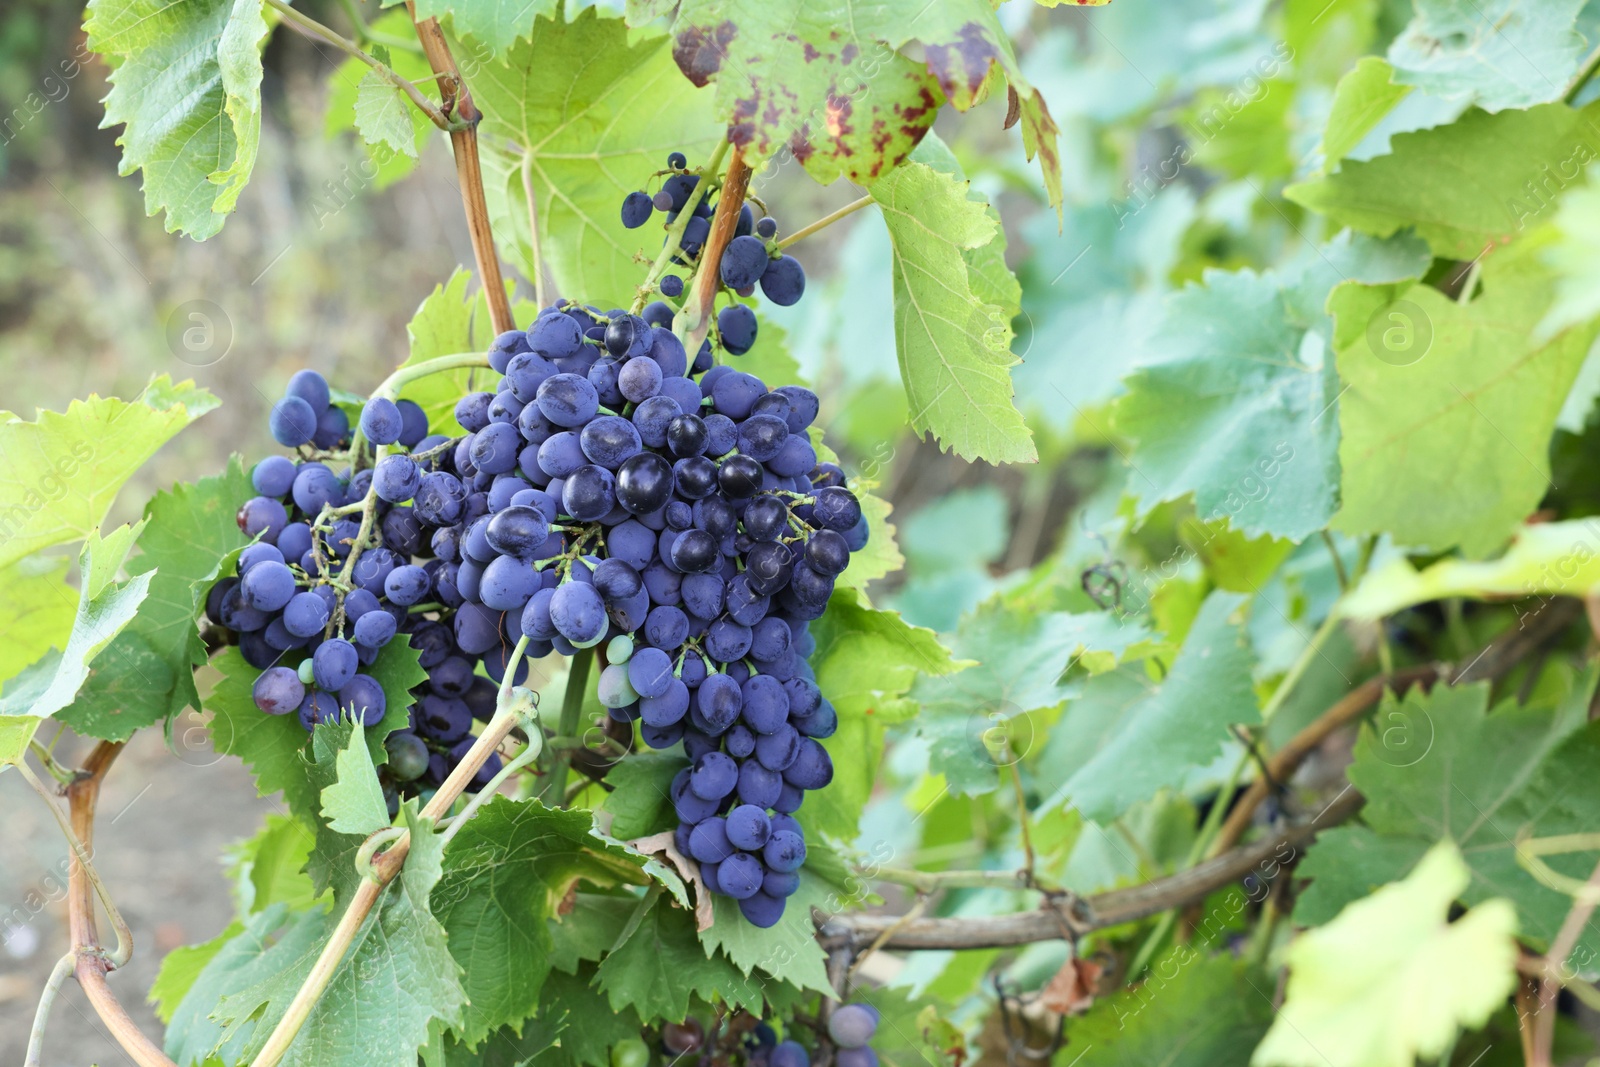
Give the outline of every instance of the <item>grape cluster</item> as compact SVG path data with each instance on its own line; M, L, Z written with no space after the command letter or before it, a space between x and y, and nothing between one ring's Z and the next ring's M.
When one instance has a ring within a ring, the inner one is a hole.
M270 455L250 472L255 495L238 509L238 526L255 541L239 556L235 575L219 579L208 592L205 611L211 622L235 637L245 661L262 672L252 686L256 706L269 714L295 714L307 730L340 714L373 726L387 715L385 690L364 668L374 664L382 647L401 634L417 652L428 681L412 691L408 726L386 737L389 760L382 770L387 798L394 808L400 797L437 787L471 746L471 724L492 718L498 691L493 681L477 673L481 650L465 652L446 621L463 601L456 588L456 565L433 547L439 532L488 510L486 497L462 497L444 510L416 487L397 498L390 465L355 472L322 461L352 441L348 415L331 401L328 383L315 371L301 371L291 379L285 399L274 407L270 421L273 436L285 446L309 448L297 459ZM451 478L453 442L429 434L425 413L413 402L374 398L362 410L358 429L370 443L411 451L389 457ZM491 755L474 782L482 786L500 769L499 757ZM362 526L369 489L378 495L368 529ZM504 666L491 656L484 663L491 677Z
M878 1067L878 1057L869 1044L876 1032L881 1016L877 1009L868 1004L852 1003L837 1007L829 1018L827 1026L829 1035L836 1047L834 1062L839 1067ZM773 1062L770 1067L789 1067Z
M269 457L252 471L256 495L239 510L240 527L256 540L207 600L212 622L236 633L245 660L263 672L255 684L256 704L271 715L297 712L307 728L337 713L376 723L385 714L383 688L361 670L395 634L406 634L429 678L412 693L408 727L390 735L386 782L392 793L435 787L471 745L471 724L492 717L496 688L519 641L530 658L600 649L599 697L614 722L655 750L681 745L692 763L672 783L679 851L698 862L706 888L736 900L749 921L764 928L779 921L806 857L805 836L795 815L807 790L827 786L834 769L821 743L838 725L805 660L815 645L807 629L824 612L838 576L868 540L868 524L838 465L820 462L810 434L820 406L815 392L792 384L772 389L755 376L715 362L709 337L692 362L671 324L677 309L662 300L633 313L560 301L493 341L486 360L499 377L492 390L462 395L454 411L463 436L432 435L419 407L379 395L364 404L355 435L320 374L300 372L271 416L272 433L299 458ZM739 232L721 259L715 288L730 304L717 316L716 347L739 356L755 342L756 316L739 298L759 283L776 303L793 303L804 289L804 271L772 244L777 224L743 206ZM714 207L701 202L682 154L673 153L660 192L623 206L630 226L665 210L673 261L696 269ZM669 273L654 289L666 298L684 293L685 280ZM476 783L483 786L501 765L491 758Z
M732 355L741 355L753 348L759 327L753 309L736 298L750 298L759 284L762 294L776 305L793 306L803 297L806 279L802 265L794 257L784 254L776 241L778 222L768 215L757 217L749 202L741 205L733 236L720 257L717 280L730 301L716 316L716 335L720 346ZM688 171L686 157L680 151L669 154L664 181L654 195L642 190L627 194L620 209L623 223L628 228L644 227L657 211L663 213L667 226L671 228L685 210L690 211L672 261L675 266L690 267L708 240L717 201L699 194L700 176ZM654 301L643 310L642 317L653 325L670 325L679 305L673 302L684 294L687 285L681 275L668 273L658 281L658 291L665 299ZM709 367L709 347L703 347L696 360L696 373ZM674 239L670 231L664 241Z

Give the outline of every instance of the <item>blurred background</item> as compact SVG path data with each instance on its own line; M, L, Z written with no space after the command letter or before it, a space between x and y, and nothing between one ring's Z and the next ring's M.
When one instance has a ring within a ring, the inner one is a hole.
M1411 16L1409 0L1129 0L1089 11L1010 0L1000 10L1061 129L1067 203L1061 224L995 99L936 127L1004 218L1009 260L1025 287L1017 340L1016 394L1039 443L1040 464L1020 469L966 463L909 434L894 352L888 237L872 209L794 248L812 278L807 300L773 315L819 393L832 444L891 501L907 566L872 592L917 623L945 631L998 586L1033 567L1057 607L1089 608L1079 575L1112 553L1105 529L1116 529L1121 559L1172 560L1181 508L1164 508L1139 531L1118 518L1124 472L1102 411L1128 369L1159 356L1154 335L1163 296L1210 269L1294 264L1321 238L1278 191L1319 164L1315 150L1335 81L1363 54L1380 53ZM116 131L100 129L107 70L84 50L77 4L5 0L0 17L0 407L28 418L93 393L134 396L154 374L194 379L225 402L166 448L125 491L112 518L134 518L155 488L215 472L234 451L252 461L271 449L265 412L295 369L315 366L342 387L366 393L407 353L406 321L432 288L472 261L447 142L430 138L414 173L398 181L360 179L363 150L329 106L341 91L336 64L299 36L277 31L265 54L263 143L252 180L220 235L203 244L163 232L161 219L145 217L138 176L117 177ZM102 804L100 864L132 925L141 951L114 985L150 1032L160 1028L139 1002L165 950L216 935L231 914L221 846L255 832L276 801L259 799L237 761L174 755L157 733L136 737ZM0 1061L19 1061L41 981L65 946L64 848L37 800L11 775L0 777L0 896L9 935L0 950ZM861 195L845 182L823 189L782 161L762 175L757 190L791 230ZM47 1043L48 1063L124 1062L70 982ZM920 830L923 847L957 854L983 814L975 801L950 799ZM1374 155L1396 129L1435 123L1460 108L1417 92L1356 155ZM892 753L887 778L910 783L926 758L910 740ZM1150 863L1183 848L1152 819ZM343 5L308 0L305 9L334 27L347 26ZM884 828L902 816L899 799L868 811ZM198 322L211 332L198 347L181 339Z

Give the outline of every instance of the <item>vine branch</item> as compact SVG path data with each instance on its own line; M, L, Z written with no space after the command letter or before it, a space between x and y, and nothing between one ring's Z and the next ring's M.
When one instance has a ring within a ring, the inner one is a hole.
M364 63L387 82L402 92L441 130L453 130L452 121L445 111L426 97L417 86L365 51L360 46L294 8L282 0L266 0L267 4L277 12L287 25L311 39L328 44Z
M710 318L720 280L720 261L725 250L733 238L748 189L751 172L739 148L734 147L706 242L698 262L692 295L685 305L683 313L687 315L688 340L685 346L692 358L709 330Z
M477 126L482 117L462 79L443 32L436 19L417 20L414 0L407 0L407 7L424 52L437 78L441 93L444 113L454 120L449 129L463 204L481 283L485 293L494 327L497 333L515 329L515 324L495 247L485 195L478 141Z
M776 247L781 251L873 203L874 199L870 194L855 200L799 229L777 243Z

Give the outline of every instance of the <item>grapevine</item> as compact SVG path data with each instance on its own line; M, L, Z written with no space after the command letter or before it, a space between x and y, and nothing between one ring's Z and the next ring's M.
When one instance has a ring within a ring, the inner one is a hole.
M24 0L1 39L0 194L0 381L0 768L0 939L16 972L0 998L0 1058L178 1067L955 1067L984 1064L1306 1067L1589 1063L1595 1052L1600 556L1597 212L1600 31L1583 3L1170 5L1153 21L1138 0L889 0L840 12L801 0L229 1L86 0L80 22ZM194 841L230 839L219 867Z

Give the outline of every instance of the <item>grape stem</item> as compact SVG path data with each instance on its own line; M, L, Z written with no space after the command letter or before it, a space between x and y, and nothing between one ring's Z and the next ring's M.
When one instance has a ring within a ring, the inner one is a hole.
M312 970L250 1067L274 1067L281 1060L335 974L368 915L389 883L399 874L410 848L410 833L404 830L395 842L372 858L352 899ZM434 824L445 815L472 781L478 771L509 734L536 709L536 699L530 690L514 690L514 679L529 639L521 638L510 656L499 692L496 714L419 815L419 821ZM468 820L466 810L451 823L452 832ZM387 836L393 828L377 831Z
M266 0L267 4L275 10L287 25L308 38L331 45L364 63L388 83L398 89L441 130L452 131L455 125L447 113L424 95L416 85L363 50L359 45L290 6L283 0Z
M681 239L689 220L693 217L695 208L720 186L719 170L724 156L731 146L725 137L718 145L705 165L699 172L700 178L683 209L674 221L667 226L665 243L638 290L630 313L638 314L655 291L661 276L671 264L674 257L681 252Z
M580 654L572 657L558 727L558 737L572 737L576 735L582 711L583 700L594 653L588 650L580 650ZM550 776L542 791L542 795L560 804L564 798L571 759L571 750L561 749L555 751Z
M803 227L777 243L775 249L782 251L803 239L810 236L873 203L874 197L867 195L849 203L829 214Z
M696 352L710 330L711 314L720 283L720 261L735 233L749 186L752 171L745 162L741 151L736 148L732 155L705 246L696 266L692 294L679 313L675 326L686 330L685 349L691 354Z

